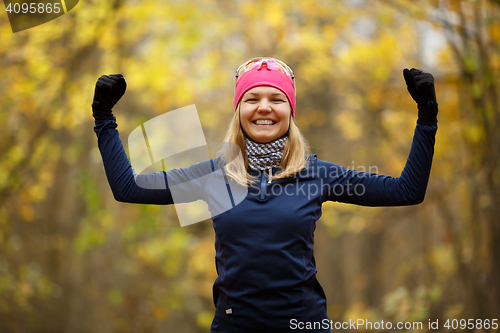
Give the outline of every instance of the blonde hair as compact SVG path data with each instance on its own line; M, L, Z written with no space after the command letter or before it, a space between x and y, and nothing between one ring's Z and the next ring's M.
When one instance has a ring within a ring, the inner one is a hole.
M221 150L219 150L225 163L225 168L226 174L236 181L239 185L246 186L256 183L257 178L252 176L247 172L248 164L248 158L245 148L245 139L243 130L240 123L239 107L241 102L230 123L227 131L224 137L223 141L237 145L243 157L243 163L236 155L238 152L233 145L223 145ZM282 158L279 167L282 171L268 178L270 180L292 177L306 167L310 157L310 148L308 143L297 126L294 119L290 116L290 124L288 132L288 138L285 144Z

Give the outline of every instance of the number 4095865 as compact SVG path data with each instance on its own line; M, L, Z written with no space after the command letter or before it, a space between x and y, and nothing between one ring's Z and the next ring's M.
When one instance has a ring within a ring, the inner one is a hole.
M60 3L30 3L9 3L6 9L7 12L12 13L33 13L31 14L40 13L57 13L61 12Z
M444 325L445 328L450 329L466 329L464 328L473 329L481 329L483 328L487 330L491 328L492 329L498 329L498 319L483 319L485 320L479 319L469 319L467 320L463 319L459 320L455 319L452 320L448 319Z

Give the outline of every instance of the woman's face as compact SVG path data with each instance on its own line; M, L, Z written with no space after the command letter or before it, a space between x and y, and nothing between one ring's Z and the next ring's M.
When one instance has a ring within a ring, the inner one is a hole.
M276 88L268 86L258 86L249 90L243 95L240 106L240 122L243 130L252 140L262 143L266 143L274 140L282 136L288 131L290 123L291 107L288 100L283 92Z

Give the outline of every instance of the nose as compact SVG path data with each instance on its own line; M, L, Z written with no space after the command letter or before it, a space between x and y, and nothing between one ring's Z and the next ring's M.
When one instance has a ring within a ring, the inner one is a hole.
M262 98L259 104L258 111L261 112L270 112L271 110L270 102L266 98Z

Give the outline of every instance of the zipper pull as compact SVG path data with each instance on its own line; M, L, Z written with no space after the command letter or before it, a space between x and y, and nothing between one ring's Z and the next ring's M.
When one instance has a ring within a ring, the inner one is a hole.
M272 168L270 168L269 171L269 177L273 176L272 175ZM268 182L269 185L271 183L271 179L269 179Z

